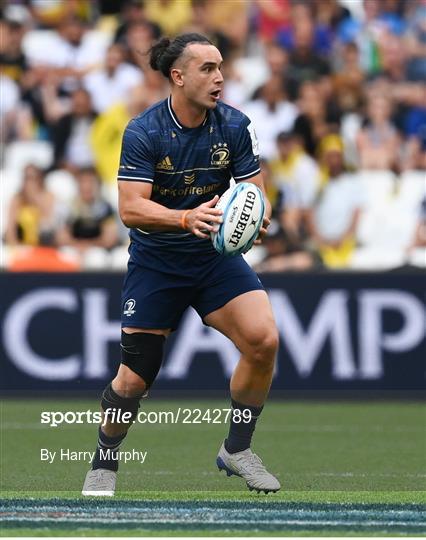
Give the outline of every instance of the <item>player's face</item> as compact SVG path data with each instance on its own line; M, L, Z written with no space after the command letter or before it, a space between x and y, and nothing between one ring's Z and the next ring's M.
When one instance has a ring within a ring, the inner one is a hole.
M221 96L223 85L223 77L221 70L223 60L221 55L217 48L212 45L195 43L188 46L183 63L181 71L181 79L183 92L188 100L204 108L211 109L215 107Z

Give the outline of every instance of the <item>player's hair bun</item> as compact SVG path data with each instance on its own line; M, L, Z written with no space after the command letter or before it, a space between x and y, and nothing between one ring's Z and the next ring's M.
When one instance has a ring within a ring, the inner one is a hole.
M152 47L150 50L150 65L153 70L160 71L167 77L169 76L170 65L167 65L169 59L164 57L165 53L171 42L169 38L164 37L154 45Z
M182 54L186 46L191 43L198 43L211 44L211 41L206 37L196 33L190 33L177 36L172 42L169 38L165 37L152 46L149 52L150 56L150 65L153 70L160 71L165 77L170 78L170 71L174 63Z

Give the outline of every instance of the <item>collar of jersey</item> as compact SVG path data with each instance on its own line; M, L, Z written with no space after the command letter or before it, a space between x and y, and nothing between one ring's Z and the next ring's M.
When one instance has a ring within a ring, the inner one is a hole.
M203 122L199 126L192 128L187 127L180 124L175 113L174 112L172 108L171 101L171 96L169 96L167 100L167 108L174 124L183 132L194 132L199 129L206 125L207 122L209 117L209 111L206 111L206 116Z

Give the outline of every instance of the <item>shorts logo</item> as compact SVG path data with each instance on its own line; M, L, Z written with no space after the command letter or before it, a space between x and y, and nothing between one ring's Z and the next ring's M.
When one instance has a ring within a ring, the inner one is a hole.
M129 317L130 316L134 314L135 312L134 308L136 304L136 302L134 299L130 299L126 301L124 305L124 309L123 314Z
M212 145L214 146L210 149L211 155L211 165L222 167L228 166L230 162L230 152L228 148L226 143L219 142L219 143Z

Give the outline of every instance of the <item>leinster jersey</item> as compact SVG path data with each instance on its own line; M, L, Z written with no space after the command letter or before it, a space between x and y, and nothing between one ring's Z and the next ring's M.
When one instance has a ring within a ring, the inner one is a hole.
M194 208L218 195L220 196L229 187L231 178L238 182L247 180L260 173L257 140L250 120L241 112L221 102L217 104L216 108L208 111L204 122L196 128L188 128L180 124L171 106L171 97L151 107L129 122L123 137L118 180L123 181L145 182L152 184L152 200L168 208L181 210ZM201 239L187 232L144 231L141 227L130 230L131 240L146 247L158 248L162 247L182 251L213 250L210 240Z

